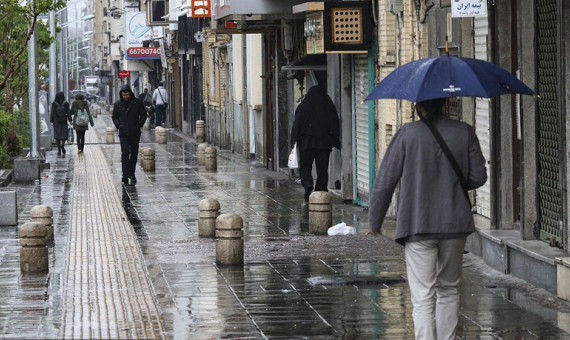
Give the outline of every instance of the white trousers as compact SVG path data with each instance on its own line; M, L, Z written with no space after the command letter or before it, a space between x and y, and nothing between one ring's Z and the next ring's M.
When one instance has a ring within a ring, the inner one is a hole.
M460 296L459 289L462 271L463 255L466 237L453 239L410 242L405 243L405 253L408 281L411 293L411 299L413 307L413 316L415 332L415 338L419 340L451 340L455 338L460 302Z

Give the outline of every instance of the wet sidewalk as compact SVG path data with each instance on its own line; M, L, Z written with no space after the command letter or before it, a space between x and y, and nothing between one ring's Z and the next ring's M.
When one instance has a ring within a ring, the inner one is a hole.
M357 228L357 234L349 236L316 236L308 233L308 207L303 201L303 188L285 173L266 171L261 163L218 149L217 171L209 171L197 164L195 140L174 131L169 131L167 144L155 144L154 130L143 132L141 147L152 147L156 153L156 171L147 173L137 167L137 185L121 185L120 149L117 135L115 144L105 144L105 128L112 125L109 114L97 116L95 129L88 130L85 154L77 154L75 145L70 145L66 156L58 158L54 150L46 154L51 168L43 172L39 183L18 185L19 225L29 221L29 209L40 204L51 206L54 212L55 245L50 250L50 273L20 274L17 227L0 227L0 338L111 338L218 339L222 338L257 339L319 339L346 338L413 339L412 312L405 272L402 248L388 238L367 236L367 214L365 209L333 198L333 224L344 222ZM458 336L462 339L570 339L570 304L510 276L503 275L486 266L476 257L466 254ZM215 264L215 239L198 237L198 202L206 197L220 201L221 213L239 214L244 220L245 264L241 266L220 266Z

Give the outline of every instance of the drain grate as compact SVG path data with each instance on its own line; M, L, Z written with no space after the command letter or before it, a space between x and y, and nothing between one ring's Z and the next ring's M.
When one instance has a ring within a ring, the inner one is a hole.
M400 276L385 276L363 275L354 275L342 276L336 275L338 276L322 276L312 277L306 280L312 285L315 286L319 285L330 286L355 285L358 286L385 285L390 285L407 282Z

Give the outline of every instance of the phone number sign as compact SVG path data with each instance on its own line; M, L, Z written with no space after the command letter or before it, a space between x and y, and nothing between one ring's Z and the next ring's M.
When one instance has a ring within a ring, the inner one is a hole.
M150 59L161 59L161 47L129 47L127 49L126 58L131 60Z

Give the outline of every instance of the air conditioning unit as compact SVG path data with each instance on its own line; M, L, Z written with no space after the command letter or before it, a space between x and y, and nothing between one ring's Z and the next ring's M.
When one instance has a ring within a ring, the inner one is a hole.
M403 12L403 0L387 0L386 3L386 11L391 13L394 14L401 12Z

